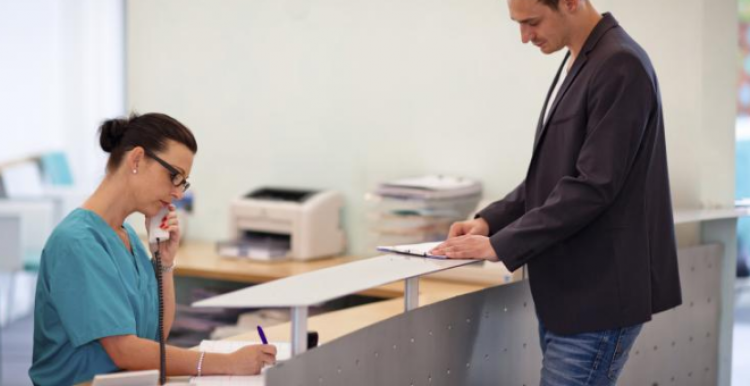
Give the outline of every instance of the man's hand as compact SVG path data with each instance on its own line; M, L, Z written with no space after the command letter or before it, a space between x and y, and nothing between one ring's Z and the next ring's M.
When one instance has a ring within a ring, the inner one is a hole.
M476 218L476 219L465 221L453 223L449 230L448 239L461 236L468 235L474 235L489 236L489 226L487 222L482 218Z
M429 252L431 254L445 256L452 259L481 259L493 261L497 261L498 258L487 236L475 235L462 235L464 236L452 237Z

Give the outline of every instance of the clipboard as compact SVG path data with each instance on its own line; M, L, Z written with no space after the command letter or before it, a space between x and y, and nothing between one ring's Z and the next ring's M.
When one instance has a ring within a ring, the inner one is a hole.
M432 242L426 243L391 246L378 246L376 250L382 252L406 255L426 258L439 259L447 259L447 256L441 255L433 255L428 252L444 242L440 241L438 242Z

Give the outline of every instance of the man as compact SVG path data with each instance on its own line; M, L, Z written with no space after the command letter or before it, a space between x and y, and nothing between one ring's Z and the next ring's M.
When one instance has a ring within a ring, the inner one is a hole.
M548 95L538 125L532 158L525 180L506 197L482 210L474 220L452 224L448 240L431 252L454 258L480 258L503 262L511 271L527 264L538 320L543 357L541 385L614 385L643 323L651 319L652 314L680 305L681 298L667 168L663 120L658 82L649 57L610 14L600 15L587 0L508 0L511 18L520 24L522 43L532 42L546 55L567 47L568 51Z

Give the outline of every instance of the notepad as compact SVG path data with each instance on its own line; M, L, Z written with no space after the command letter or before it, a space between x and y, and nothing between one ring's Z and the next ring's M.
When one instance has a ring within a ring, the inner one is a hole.
M391 246L378 246L377 250L382 252L408 255L428 258L441 259L445 259L448 257L441 255L433 255L428 252L442 243L442 241L439 242L432 242L426 243Z
M233 386L237 385L254 386L260 386L265 385L265 379L264 372L270 367L266 366L262 371L260 375L254 376L213 376L191 377L191 385L202 386ZM200 351L219 353L230 353L245 346L252 345L261 344L261 342L251 341L221 341L203 340L200 345ZM270 344L275 345L277 349L277 362L287 360L291 358L291 344L288 342L270 342Z

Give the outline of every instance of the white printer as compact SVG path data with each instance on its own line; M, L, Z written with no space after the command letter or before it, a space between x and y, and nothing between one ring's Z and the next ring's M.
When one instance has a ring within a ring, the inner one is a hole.
M340 193L332 191L320 191L265 187L256 190L231 202L230 215L230 228L234 233L235 240L228 243L219 243L218 252L222 255L264 260L284 260L288 259L305 260L341 254L344 250L346 242L344 233L341 226L341 212L344 200Z

